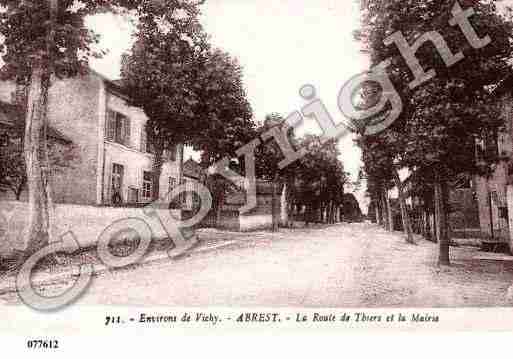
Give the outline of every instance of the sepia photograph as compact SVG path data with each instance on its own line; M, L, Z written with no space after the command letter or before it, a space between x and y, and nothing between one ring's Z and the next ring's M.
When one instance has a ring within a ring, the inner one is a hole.
M15 332L25 340L23 347L34 352L58 350L65 333L182 328L191 331L220 328L242 331L251 329L358 330L513 330L513 0L0 0L0 318L0 333Z

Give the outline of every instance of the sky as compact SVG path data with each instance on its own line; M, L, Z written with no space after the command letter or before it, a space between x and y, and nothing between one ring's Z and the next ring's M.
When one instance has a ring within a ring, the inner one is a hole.
M255 120L261 120L269 113L276 112L285 116L307 104L299 95L299 89L306 84L314 85L320 98L327 106L335 120L343 118L336 104L339 91L347 80L368 68L368 59L360 51L360 45L353 40L352 33L359 26L359 13L356 1L322 0L208 0L202 9L202 22L214 45L221 48L237 58L243 67L246 90L254 112ZM109 52L103 59L92 59L91 66L102 74L114 79L119 77L120 57L132 44L132 29L126 19L103 13L88 20L88 25L101 35L100 47ZM354 144L351 135L339 141L341 158L346 170L351 173L352 180L356 180L360 164L360 151ZM298 131L298 135L317 132L315 122L309 121ZM364 189L355 194L364 212L367 208L367 200L364 196Z

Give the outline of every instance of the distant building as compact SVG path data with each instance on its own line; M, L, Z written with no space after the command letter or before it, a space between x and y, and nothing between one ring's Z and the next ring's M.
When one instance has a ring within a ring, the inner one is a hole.
M475 182L470 176L462 175L449 183L448 213L449 227L452 237L474 238L478 238L482 237L480 228L479 213ZM418 174L414 172L409 175L403 184L406 198L407 209L410 215L410 222L415 233L423 234L429 239L435 239L435 222L434 197L433 188L425 185L415 189L412 184L419 181ZM391 205L394 221L394 228L401 230L403 226L402 221L400 207L397 199L391 199ZM374 202L371 209L374 217L375 217L376 206Z
M477 181L469 179L462 182L465 183L454 183L450 191L449 202L449 222L452 236L459 238L482 238L483 234L480 227L479 204L478 200L476 182Z
M201 204L199 196L194 193L200 192L196 190L196 186L200 183L204 183L206 178L206 173L204 169L200 165L200 164L191 158L183 164L183 181L186 187L186 192L182 194L180 198L181 204L181 208L185 210L189 210L194 211L198 209Z
M495 90L494 95L501 101L502 109L502 115L505 125L503 131L495 135L490 136L479 144L478 151L493 151L500 158L490 178L475 176L477 198L479 206L479 218L481 231L487 242L507 244L513 250L512 230L513 196L513 143L512 139L513 133L513 75L509 75Z
M343 199L342 215L345 222L359 222L363 221L363 215L358 202L355 196L351 193L345 193Z
M257 203L255 207L248 212L241 214L240 209L245 205L247 200L245 191L242 189L228 195L222 208L222 214L221 221L217 223L217 227L238 231L247 231L261 229L271 229L273 224L272 219L273 207L272 209L273 199L273 183L261 180L256 180L256 195ZM275 210L279 218L281 211L281 192L277 188L277 198Z

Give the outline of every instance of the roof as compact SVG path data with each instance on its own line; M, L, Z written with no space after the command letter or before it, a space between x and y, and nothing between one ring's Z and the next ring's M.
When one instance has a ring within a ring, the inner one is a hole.
M204 169L203 169L199 163L194 160L194 159L190 158L190 159L186 161L183 165L183 170L184 176L191 178L200 179L205 173Z
M72 140L70 139L57 129L51 126L49 126L48 129L48 134L47 132L48 137L62 142L67 144L71 144L72 142Z
M17 106L6 102L0 101L0 126L9 127L13 128L23 123L23 115L21 109ZM49 125L47 132L47 137L61 142L69 144L73 142L70 139L57 129Z
M125 99L125 100L129 100L129 97L126 92L124 88L123 80L121 79L114 79L116 80L111 79L104 75L90 68L89 67L89 72L97 76L105 83L106 87L117 95Z

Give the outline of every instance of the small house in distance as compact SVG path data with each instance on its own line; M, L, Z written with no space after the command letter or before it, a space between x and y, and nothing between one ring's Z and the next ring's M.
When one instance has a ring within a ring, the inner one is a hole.
M212 209L199 225L201 227L206 227L230 230L231 231L248 231L272 228L272 196L273 192L272 183L261 180L257 180L256 192L257 192L257 206L247 213L240 213L240 209L246 204L246 194L243 188L238 188L228 193L221 207L221 212L219 218ZM199 208L201 204L199 197L194 194L195 188L199 183L204 184L206 179L206 170L197 162L191 158L183 164L183 181L186 186L186 192L182 194L180 198L181 206L185 218L191 217ZM280 210L280 200L278 195L278 202L275 209L279 216Z
M348 222L363 222L363 215L361 209L357 200L353 193L344 193L343 202L343 207L342 211L343 215L343 221Z
M272 214L273 212L273 184L269 182L261 180L257 180L256 189L257 204L255 208L246 213L240 213L240 208L246 204L246 193L242 190L228 195L222 208L222 214L220 223L217 223L217 227L237 231L247 231L272 228L273 224ZM280 195L276 201L274 210L278 217L281 212Z

